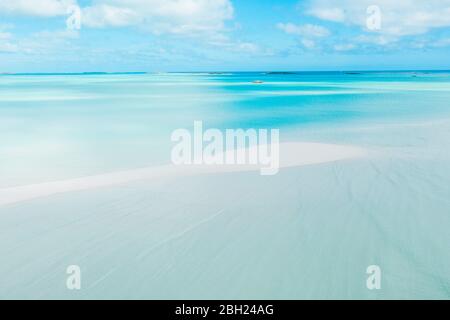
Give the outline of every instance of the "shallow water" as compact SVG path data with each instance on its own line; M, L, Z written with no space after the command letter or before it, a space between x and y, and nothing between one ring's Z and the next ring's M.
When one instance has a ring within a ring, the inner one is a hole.
M343 298L377 299L396 298L450 298L450 232L450 77L449 73L310 73L269 75L260 73L133 75L32 75L0 76L0 188L4 188L93 175L170 163L171 132L178 128L192 128L194 120L202 120L205 126L217 128L279 128L282 140L331 143L362 147L369 152L366 158L282 170L278 176L262 177L254 173L220 174L144 181L90 191L58 195L0 207L0 298L208 298ZM82 291L69 291L65 286L67 265L80 265L83 272ZM366 288L366 267L379 264L383 273L382 290L371 291Z

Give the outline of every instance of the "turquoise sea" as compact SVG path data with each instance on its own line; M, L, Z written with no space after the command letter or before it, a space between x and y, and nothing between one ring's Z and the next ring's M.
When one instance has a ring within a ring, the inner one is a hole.
M172 146L171 133L178 128L191 129L197 119L209 128L279 128L282 142L309 142L355 146L367 150L367 157L285 169L275 176L260 176L254 172L226 173L145 180L92 190L58 194L0 206L0 298L49 299L316 299L450 299L450 72L407 71L397 72L200 73L137 74L43 74L0 75L0 201L11 188L169 164ZM82 290L68 291L66 267L77 264L82 269ZM368 290L366 268L377 264L382 270L381 290Z

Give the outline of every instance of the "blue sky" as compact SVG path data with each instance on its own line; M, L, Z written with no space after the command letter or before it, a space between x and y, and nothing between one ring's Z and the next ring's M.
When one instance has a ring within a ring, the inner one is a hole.
M0 72L71 72L94 71L229 71L298 70L450 69L450 0L302 0L102 0L0 0Z

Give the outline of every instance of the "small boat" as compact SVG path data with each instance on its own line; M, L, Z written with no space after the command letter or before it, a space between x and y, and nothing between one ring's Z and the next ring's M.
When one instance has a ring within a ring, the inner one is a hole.
M258 84L263 84L264 82L260 80L256 80L251 83Z

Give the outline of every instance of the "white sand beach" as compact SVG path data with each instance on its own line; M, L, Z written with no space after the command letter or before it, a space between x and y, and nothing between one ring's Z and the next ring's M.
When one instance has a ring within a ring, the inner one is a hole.
M48 182L44 183L0 189L0 206L11 204L43 197L48 197L53 195L79 191L84 191L126 184L131 182L206 174L215 174L252 171L259 172L261 165L237 165L168 165L145 168L84 177L61 181ZM360 148L347 146L313 143L282 143L280 146L280 169L301 166L318 164L361 157L365 155L365 151Z

